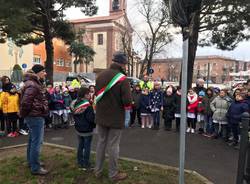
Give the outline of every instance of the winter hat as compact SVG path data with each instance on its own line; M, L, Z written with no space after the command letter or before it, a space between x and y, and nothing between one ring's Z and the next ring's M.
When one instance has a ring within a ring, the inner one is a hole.
M38 73L46 69L45 68L45 67L39 64L36 64L32 67L32 71L37 74Z
M14 88L16 88L14 84L10 83L8 84L3 87L3 91L5 92L9 92Z
M113 55L112 61L117 62L115 63L126 64L128 63L128 59L126 54L124 52L118 51L119 52L115 52Z
M198 95L201 96L205 97L203 96L205 96L205 92L204 91L200 91Z
M219 93L220 91L220 89L218 87L214 87L213 89L214 93Z

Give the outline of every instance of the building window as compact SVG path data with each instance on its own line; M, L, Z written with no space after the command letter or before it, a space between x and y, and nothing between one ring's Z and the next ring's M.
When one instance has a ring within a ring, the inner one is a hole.
M65 63L66 68L67 67L71 67L71 63L72 62L68 61L66 62Z
M98 45L103 45L103 34L98 34Z
M64 60L61 58L57 60L57 66L62 66L63 68L64 64Z
M41 64L41 60L40 56L34 56L33 60L33 64Z

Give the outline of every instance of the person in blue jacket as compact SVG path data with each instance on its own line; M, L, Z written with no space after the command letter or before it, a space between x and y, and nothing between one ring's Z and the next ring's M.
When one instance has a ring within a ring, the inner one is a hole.
M141 114L141 118L142 124L141 128L145 128L146 127L151 128L152 125L150 125L151 107L150 109L150 97L149 90L150 89L146 88L142 90L142 94L140 98L139 106Z
M83 169L83 170L87 170L91 169L90 159L91 145L93 133L93 129L95 128L95 115L94 110L92 106L89 101L90 99L90 92L88 88L82 87L78 90L78 95L77 99L72 102L71 107L73 113L73 117L75 122L75 127L78 137L79 142L77 152L77 160L79 167ZM84 149L84 154L83 152Z
M236 146L238 145L239 135L239 124L241 120L242 114L242 113L247 112L249 110L247 102L245 100L245 95L244 93L243 93L236 94L235 99L235 100L230 106L227 113L227 117L229 125L230 130L231 129L234 138L233 143L231 143L228 145Z

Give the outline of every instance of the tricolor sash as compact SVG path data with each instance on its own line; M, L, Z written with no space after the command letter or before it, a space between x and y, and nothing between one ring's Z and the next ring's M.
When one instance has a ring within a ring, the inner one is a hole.
M108 84L108 85L104 87L97 92L97 95L95 100L95 104L101 100L104 94L108 91L116 84L126 79L126 76L124 74L120 73L119 73L117 74L116 74Z
M75 104L74 110L75 112L79 112L82 108L88 108L86 107L90 106L90 104L88 100L84 100L82 101L76 105Z

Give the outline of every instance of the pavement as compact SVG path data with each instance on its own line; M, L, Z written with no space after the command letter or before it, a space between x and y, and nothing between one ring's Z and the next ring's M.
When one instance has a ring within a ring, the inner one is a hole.
M236 180L238 156L238 151L227 145L220 139L216 140L210 139L198 134L188 134L186 137L186 157L185 168L196 171L216 184L234 184ZM179 161L179 133L172 131L168 132L162 129L158 130L142 129L138 127L124 129L120 146L120 156L156 163L178 167ZM51 130L45 132L45 142L69 146L72 147L77 147L77 139L75 131L73 127L68 128L70 129ZM20 136L16 138L0 138L0 147L8 146L26 143L28 138L27 136ZM94 138L92 149L95 150L96 144L96 138Z

